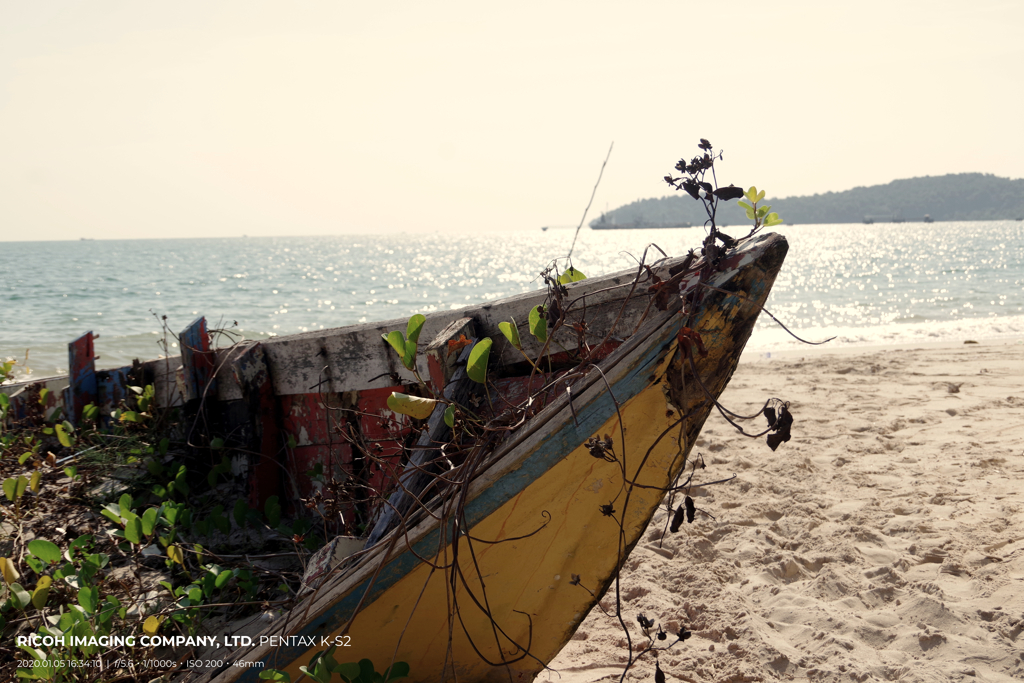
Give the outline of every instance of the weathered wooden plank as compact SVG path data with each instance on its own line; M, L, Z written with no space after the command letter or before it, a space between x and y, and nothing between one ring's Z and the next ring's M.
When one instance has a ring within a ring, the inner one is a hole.
M269 496L285 494L281 484L284 465L279 456L283 452L277 406L272 391L270 376L261 343L254 343L241 350L231 369L235 379L241 390L244 409L236 437L243 445L246 452L235 456L244 462L244 469L247 480L249 504L256 509L262 509Z
M454 348L449 342L457 342L461 337L473 338L475 327L472 318L462 317L451 322L445 329L438 333L425 352L432 389L438 395L443 395L444 389L452 378L457 368L457 362L461 354L461 349Z
M405 330L407 319L393 320L275 338L264 342L268 362L273 371L275 394L306 393L323 382L322 372L325 367L331 369L330 390L339 392L365 387L375 388L416 381L410 372L403 367L381 335L393 330ZM643 311L643 306L622 307L637 271L630 270L599 278L595 278L566 285L567 302L574 302L569 310L570 317L582 316L584 309L591 329L601 331L601 335L587 332L588 343L598 344L617 319L617 336L625 336L632 332ZM521 355L508 344L498 328L498 323L514 319L523 327L532 308L545 302L547 294L544 290L511 297L502 301L500 306L490 304L453 311L444 311L428 315L420 338L434 338L453 322L461 318L471 318L476 321L478 336L491 337L494 342L492 357L499 363L521 361ZM573 349L577 347L576 332L567 326L554 334L550 349ZM520 335L525 351L535 357L544 346L525 331ZM420 374L425 377L430 373L421 357ZM655 270L664 275L672 261ZM640 286L633 296L645 294L646 286Z
M211 351L206 319L201 316L188 325L179 336L184 385L183 396L186 402L216 397L216 354Z
M397 480L406 441L411 428L410 420L406 416L393 413L387 406L387 399L393 391L405 392L409 390L405 385L380 389L369 389L359 392L356 406L358 417L357 421L359 432L371 455L368 462L359 462L361 476L374 491L383 492L389 490Z
M88 331L83 335L69 343L69 365L68 386L64 392L65 418L74 424L79 423L84 406L90 403L96 403L97 385L95 365L94 336L92 332Z

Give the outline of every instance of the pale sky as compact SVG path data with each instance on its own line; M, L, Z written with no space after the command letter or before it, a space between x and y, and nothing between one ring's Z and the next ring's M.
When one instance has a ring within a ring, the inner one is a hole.
M0 0L0 240L124 238L496 230L529 230L578 222L611 141L615 145L591 213L669 192L661 178L704 137L726 152L719 180L767 189L770 198L841 190L915 176L979 171L1014 178L1024 177L1024 3L1019 0L803 2L423 2L89 1Z

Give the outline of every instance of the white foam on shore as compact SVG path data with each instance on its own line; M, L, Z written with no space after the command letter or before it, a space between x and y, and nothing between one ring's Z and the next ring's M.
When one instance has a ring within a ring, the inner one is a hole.
M954 320L905 323L890 323L881 325L860 327L846 326L791 328L796 335L807 341L816 342L835 337L827 346L832 348L841 347L896 345L918 342L949 342L962 343L967 340L996 339L1010 339L1024 337L1024 316L1016 315ZM794 338L780 326L763 316L746 346L746 352L768 352L811 348Z

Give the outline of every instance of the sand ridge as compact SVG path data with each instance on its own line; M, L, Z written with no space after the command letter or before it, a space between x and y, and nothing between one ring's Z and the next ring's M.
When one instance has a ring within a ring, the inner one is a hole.
M671 631L685 625L694 636L658 656L668 681L883 681L1024 681L1024 343L1002 342L922 348L814 351L744 359L721 400L736 413L754 413L770 395L789 400L795 417L792 440L773 453L763 441L742 437L716 413L709 419L696 446L709 467L697 476L707 481L737 474L732 483L693 489L696 506L713 514L666 535L667 511L659 511L629 560L622 581L624 613L635 645L644 641L635 617L641 612ZM571 683L619 679L626 658L626 640L617 621L594 609L574 637L539 679ZM653 680L655 660L649 653L628 675L626 680ZM602 605L611 610L615 601L606 594Z

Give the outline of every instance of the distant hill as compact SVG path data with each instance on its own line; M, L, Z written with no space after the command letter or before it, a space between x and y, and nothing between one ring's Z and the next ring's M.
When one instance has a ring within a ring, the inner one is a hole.
M768 196L766 200L786 223L859 223L869 219L879 223L888 220L922 221L927 214L935 221L1016 219L1024 217L1024 179L1013 180L980 173L964 173L896 180L884 185L854 188L846 191L776 199ZM613 224L621 227L694 224L702 225L706 219L702 205L684 193L680 192L672 196L639 200L604 214L604 224ZM720 206L719 223L731 225L749 222L734 200ZM592 227L602 221L600 217L589 223Z

